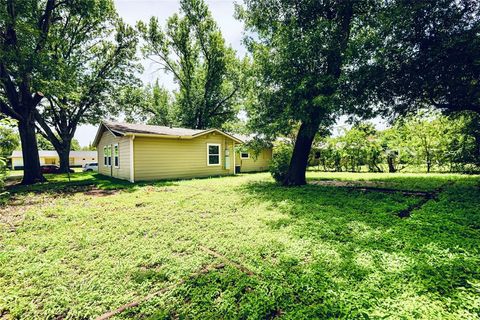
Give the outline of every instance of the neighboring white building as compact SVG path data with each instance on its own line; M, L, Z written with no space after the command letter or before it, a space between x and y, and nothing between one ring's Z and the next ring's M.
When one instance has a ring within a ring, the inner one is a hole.
M70 151L70 167L80 167L87 163L97 162L97 151ZM44 150L39 150L39 157L41 165L50 164L59 165L59 157L56 151ZM23 169L23 160L22 151L13 151L11 157L11 163L12 169Z

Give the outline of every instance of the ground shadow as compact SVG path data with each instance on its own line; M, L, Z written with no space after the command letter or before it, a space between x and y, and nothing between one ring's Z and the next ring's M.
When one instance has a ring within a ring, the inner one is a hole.
M466 307L462 303L468 304L468 300L476 295L480 281L480 192L477 179L467 178L445 187L436 198L417 208L409 219L400 219L397 213L422 199L399 193L375 192L328 186L308 185L300 187L286 188L271 182L254 182L240 187L238 192L244 192L246 204L268 204L272 210L280 211L285 215L281 219L265 221L266 226L302 240L313 248L328 247L339 258L336 265L322 257L311 262L310 273L320 272L326 276L325 282L339 290L335 279L340 279L346 296L362 295L366 297L384 295L394 300L399 299L425 300L424 303L441 304L453 309ZM410 189L412 185L422 189L443 186L448 179L440 178L431 179L416 177L403 177L393 179L403 189ZM470 297L459 301L459 296ZM455 306L449 304L456 299Z

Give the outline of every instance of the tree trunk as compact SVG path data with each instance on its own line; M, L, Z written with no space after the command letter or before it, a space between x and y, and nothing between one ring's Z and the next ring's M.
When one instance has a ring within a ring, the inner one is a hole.
M56 149L57 152L59 156L60 164L60 172L63 173L68 173L70 169L69 161L70 145L70 141L67 141L69 142L64 144L66 145L62 145L62 148Z
M305 174L308 163L308 157L310 153L313 140L319 128L320 121L317 118L312 121L302 123L298 132L289 168L285 180L283 181L283 185L288 186L306 185L306 178Z
M388 153L387 158L388 166L390 174L391 173L395 173L397 171L395 167L394 160L394 156L393 156L389 154Z
M35 125L33 117L26 117L26 121L24 120L18 120L18 128L21 140L22 151L23 159L24 172L23 177L22 184L27 185L46 181L42 174L40 170L40 164L39 155L36 136Z

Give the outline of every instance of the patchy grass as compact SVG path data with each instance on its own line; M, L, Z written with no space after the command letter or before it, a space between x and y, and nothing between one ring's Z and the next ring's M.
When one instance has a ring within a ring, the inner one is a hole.
M445 186L439 196L413 211L409 218L399 219L397 213L421 201L420 197L323 185L310 185L294 188L278 187L266 173L220 178L134 184L90 174L74 174L70 183L61 175L49 177L50 182L32 187L12 187L1 217L16 214L17 219L0 227L0 314L21 318L92 318L156 291L160 294L120 314L117 318L192 318L207 319L230 318L269 319L280 317L291 319L332 318L448 318L477 319L480 315L480 177L460 175L309 173L309 180L339 180L362 186L362 180L401 190L433 191ZM222 268L207 268L218 263L226 263ZM120 190L105 193L91 190Z

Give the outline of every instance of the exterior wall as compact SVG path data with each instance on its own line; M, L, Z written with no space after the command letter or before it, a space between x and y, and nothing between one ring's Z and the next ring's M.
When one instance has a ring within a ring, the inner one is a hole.
M23 167L23 158L12 158L12 169L14 169L18 167Z
M130 180L130 137L120 137L114 136L110 131L105 131L99 141L97 148L98 161L98 165L99 173L104 175L111 176L116 178ZM103 148L108 145L112 145L112 166L104 166L104 150ZM114 167L113 145L119 143L119 167Z
M203 177L234 174L233 157L233 151L234 141L218 133L213 133L192 139L179 139L157 138L136 137L134 141L134 155L135 181L147 180L186 178ZM207 143L214 143L221 144L220 149L220 165L216 166L207 166ZM225 151L226 147L229 152L229 168L225 169Z
M82 166L88 163L93 163L97 162L97 157L89 157L85 156L87 157L71 157L70 160L70 165L73 166ZM102 159L103 161L103 158Z
M255 157L253 151L249 151L250 157L249 159L240 159L240 152L236 152L236 165L241 167L239 172L252 172L267 171L272 157L272 148L264 149Z
M77 157L70 157L69 160L70 166L80 167L87 163L97 162L97 156L93 157L85 156ZM47 165L51 164L55 165L59 165L60 161L58 156L39 156L40 165ZM12 168L23 168L23 157L12 157Z

